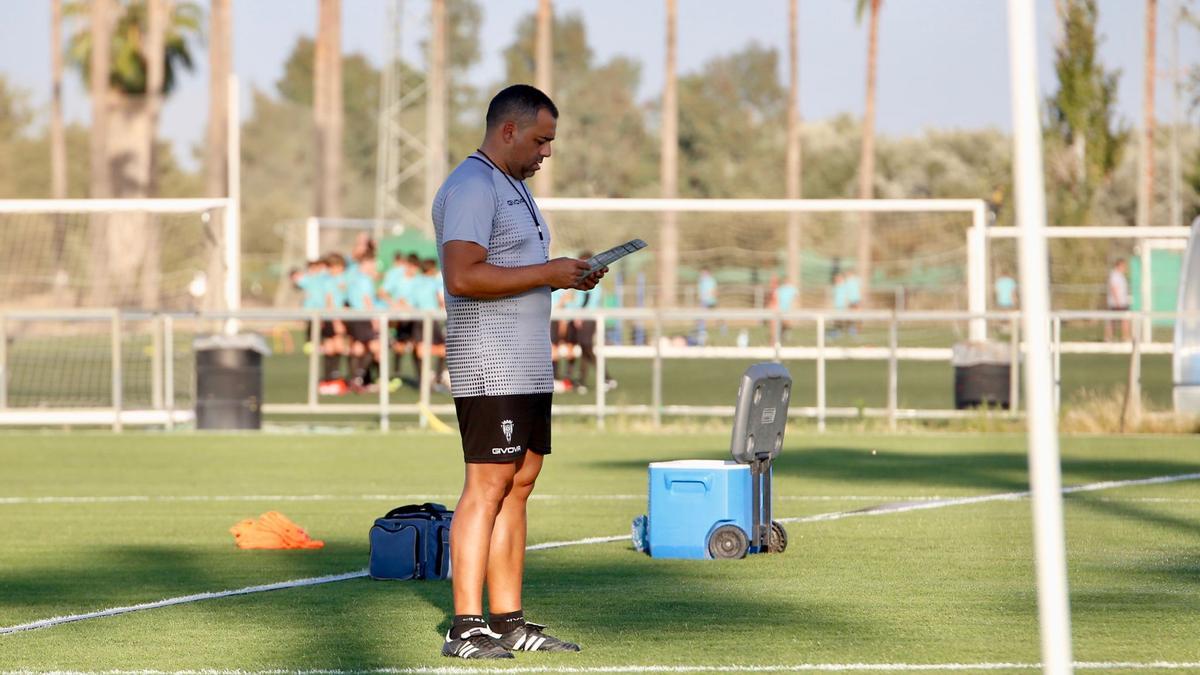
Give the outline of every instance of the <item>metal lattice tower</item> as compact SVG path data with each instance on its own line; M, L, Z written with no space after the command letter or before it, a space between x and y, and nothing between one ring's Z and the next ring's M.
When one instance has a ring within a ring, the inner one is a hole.
M389 0L384 60L381 70L381 87L378 123L378 142L375 205L375 219L381 226L384 221L399 221L409 226L430 227L429 215L423 212L423 204L406 203L405 192L418 202L423 198L427 147L421 137L422 131L405 128L415 120L423 120L427 86L425 79L415 71L405 68L402 57L404 14L404 0Z

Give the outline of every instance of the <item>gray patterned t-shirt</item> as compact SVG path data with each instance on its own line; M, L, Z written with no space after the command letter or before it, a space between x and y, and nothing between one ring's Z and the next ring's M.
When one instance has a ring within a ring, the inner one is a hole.
M446 346L452 393L455 398L553 392L550 335L550 287L543 286L512 296L487 301L445 293L447 317ZM486 263L502 267L515 267L545 263L549 258L549 231L535 204L525 204L530 193L524 183L508 177L477 153L457 166L440 188L431 207L439 254L447 241L475 242L487 250Z

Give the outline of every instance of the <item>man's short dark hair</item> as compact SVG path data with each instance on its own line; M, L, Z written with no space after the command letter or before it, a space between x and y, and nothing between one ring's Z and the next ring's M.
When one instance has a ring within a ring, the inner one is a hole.
M535 87L524 84L516 84L501 90L490 102L486 115L486 125L488 129L493 129L507 120L517 120L521 126L534 122L540 109L547 109L554 118L558 118L558 109L547 95Z

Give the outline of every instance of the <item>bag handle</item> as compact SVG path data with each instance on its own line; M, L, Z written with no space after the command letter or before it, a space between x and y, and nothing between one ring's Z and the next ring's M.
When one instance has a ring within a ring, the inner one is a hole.
M429 502L418 505L413 504L397 507L389 511L384 517L391 518L422 513L441 517L449 512L445 505Z

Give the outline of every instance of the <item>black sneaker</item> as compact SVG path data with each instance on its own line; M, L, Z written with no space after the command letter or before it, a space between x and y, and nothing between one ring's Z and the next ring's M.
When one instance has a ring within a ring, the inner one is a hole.
M498 642L502 647L514 651L578 652L582 650L579 645L561 640L543 632L546 626L527 622L525 624L501 635Z
M452 639L449 631L446 636L442 651L443 656L470 659L514 658L513 654L499 642L500 635L492 632L486 627L469 628L459 639Z

